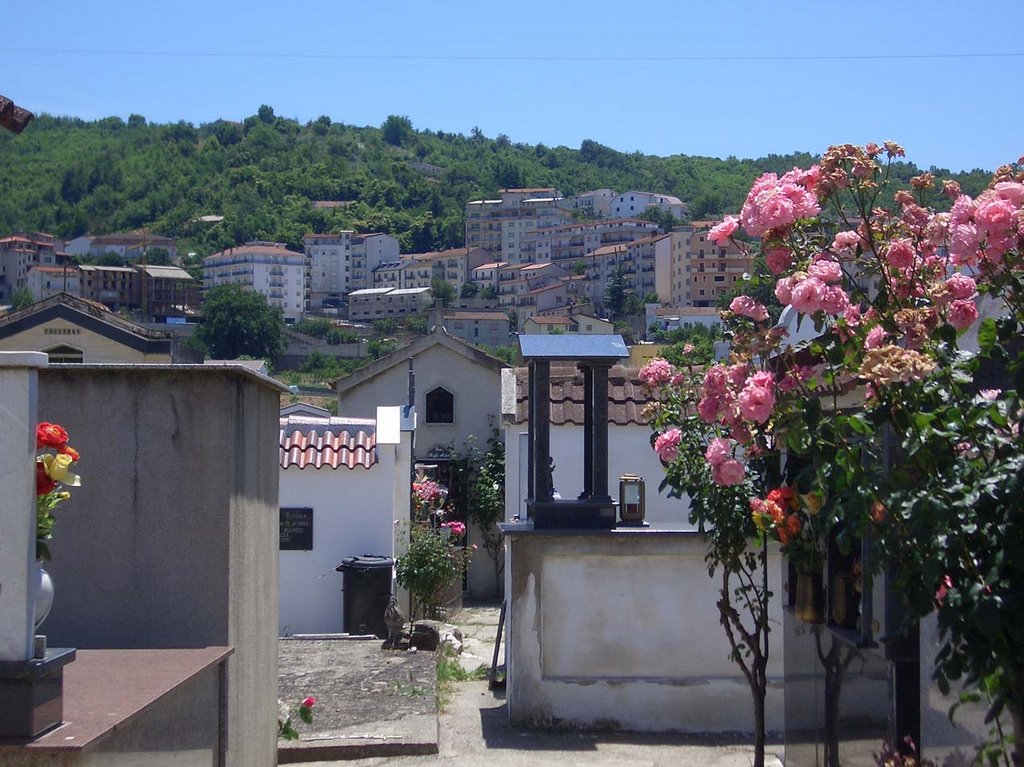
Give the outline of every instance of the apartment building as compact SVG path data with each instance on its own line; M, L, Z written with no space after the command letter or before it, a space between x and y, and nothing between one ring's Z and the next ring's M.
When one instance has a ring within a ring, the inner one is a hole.
M679 220L687 215L687 206L678 197L641 191L631 190L615 197L612 201L610 207L610 215L614 217L632 217L640 215L649 208L654 208L669 213Z
M431 305L431 292L429 287L409 288L405 289L397 288L384 287L358 290L348 294L348 311L350 321L363 322L386 318L398 318L407 317L424 311Z
M657 234L659 229L658 224L640 219L630 218L593 222L579 222L557 227L536 230L523 237L520 248L525 260L534 263L553 262L558 263L569 272L573 269L575 262L592 253L600 247L639 239Z
M603 305L610 279L621 270L625 283L626 290L641 297L655 292L661 302L671 301L672 234L663 234L639 239L628 242L601 247L584 259L585 287L587 297L596 305Z
M485 263L471 270L470 280L477 285L481 291L489 288L493 290L496 296L498 289L498 284L500 269L510 265L506 262L497 261Z
M613 190L605 188L580 193L565 198L562 202L563 207L588 218L604 218L610 215L611 207L616 194Z
M142 258L142 254L157 249L165 250L172 261L177 258L177 252L176 241L172 238L145 232L138 233L128 232L80 238L76 238L75 255L85 255L91 258L97 258L108 253L113 253L119 256L124 261ZM88 245L86 253L81 253L82 247L78 242Z
M308 290L306 262L305 254L290 250L282 243L255 241L214 254L203 259L204 275L204 291L220 285L235 284L264 295L270 306L281 310L286 321L293 322L300 319L307 306Z
M16 290L28 287L28 273L33 266L53 266L63 263L67 258L63 250L63 243L52 235L39 232L18 232L0 239L0 303L9 303Z
M83 298L100 303L112 311L129 310L135 307L135 284L136 272L132 267L82 265L78 267L81 273L79 295Z
M26 287L30 291L35 302L49 298L60 293L66 293L77 296L81 295L81 273L77 266L46 266L40 265L29 268L26 279Z
M501 311L458 310L445 310L443 314L443 323L446 330L452 335L470 343L492 347L510 344L510 332L508 315Z
M304 251L308 261L310 282L310 307L338 306L342 303L346 294L352 291L373 286L373 271L382 263L398 261L399 255L399 245L397 239L382 233L357 234L348 230L335 233L304 235Z
M522 263L527 260L520 251L520 244L527 234L538 229L550 228L564 224L571 220L572 212L561 205L562 194L554 188L520 188L502 190L498 199L470 201L466 206L466 248L482 248L487 254L484 261L507 261L511 263Z
M680 237L673 242L671 273L671 302L672 306L715 307L721 296L732 290L745 273L752 271L752 259L731 242L724 245L713 243L707 237L710 227L703 225L699 227L678 227Z
M384 288L393 289L430 288L434 274L432 262L421 258L421 254L409 254L398 260L381 263L373 270L372 279L372 289L379 289Z
M467 247L463 248L455 248L442 251L419 254L412 254L408 257L431 263L433 278L448 282L458 294L465 283L471 280L473 276L473 270L487 262L488 256L486 251L478 247Z

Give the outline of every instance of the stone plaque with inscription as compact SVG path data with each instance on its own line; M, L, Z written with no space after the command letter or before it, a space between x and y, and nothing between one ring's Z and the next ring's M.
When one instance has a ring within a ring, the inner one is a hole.
M280 508L279 550L313 550L313 508Z

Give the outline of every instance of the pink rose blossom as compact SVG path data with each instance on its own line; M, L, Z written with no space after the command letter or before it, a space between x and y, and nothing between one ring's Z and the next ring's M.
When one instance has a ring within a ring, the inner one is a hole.
M955 273L946 280L946 285L956 299L971 299L976 293L977 287L974 279L962 273Z
M973 300L957 299L950 304L948 318L951 325L959 331L964 330L972 324L978 319L978 312Z
M745 474L743 466L740 462L734 459L729 459L712 468L712 478L715 483L721 486L729 486L739 484L743 481Z
M765 255L766 261L766 265L770 272L774 274L780 274L786 271L793 263L793 257L792 253L788 248L779 246L768 250Z
M779 302L783 305L789 305L792 301L792 292L794 287L804 276L802 272L797 274L783 278L777 281L774 292Z
M880 347L887 337L887 333L882 326L876 324L868 333L865 339L864 346L866 350L872 350Z
M1019 207L1024 207L1024 184L1020 183L1003 181L995 184L992 190L1000 197Z
M849 306L849 298L845 291L838 285L830 285L823 291L821 301L821 308L827 314L834 316L838 316L843 314Z
M756 321L764 321L768 319L769 315L766 308L759 302L748 296L742 295L733 299L729 307L732 312L748 317Z
M809 180L802 171L796 169L781 180L773 173L766 173L756 181L749 192L741 212L740 219L745 230L753 236L761 236L772 230L780 229L791 226L797 219L817 215L821 210L816 198L802 183Z
M861 241L859 234L854 231L847 230L839 232L835 237L831 246L832 251L844 253L851 252Z
M775 398L773 390L767 386L760 386L751 381L739 394L739 403L741 415L748 420L760 423L766 422L769 418L775 403Z
M890 243L885 253L885 258L891 267L902 270L910 267L914 264L915 250L910 240L906 239L896 239Z
M654 387L662 385L670 381L675 372L671 364L666 360L659 357L650 360L640 371L638 376L641 381L648 386Z
M731 456L732 448L730 441L721 437L716 437L710 441L705 453L705 457L711 467L716 467L722 463Z
M708 235L708 240L720 245L726 245L739 226L739 219L734 216L726 216L723 221L712 228Z
M799 312L805 314L811 314L822 309L822 301L826 286L821 280L813 277L807 277L793 287L790 304Z
M812 263L807 270L808 275L816 278L826 283L836 283L841 281L843 277L842 269L839 263L828 259L821 259Z
M667 431L659 434L655 441L654 448L658 455L660 460L665 463L670 463L675 460L678 455L678 447L681 441L681 431L677 428L672 428Z

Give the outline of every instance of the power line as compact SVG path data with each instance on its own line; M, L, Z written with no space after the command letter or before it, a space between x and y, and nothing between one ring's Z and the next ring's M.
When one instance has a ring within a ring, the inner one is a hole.
M901 60L938 60L1016 58L1024 57L1024 52L889 54L780 55L680 56L582 56L467 55L302 53L199 51L183 52L140 50L81 49L61 48L27 48L7 47L8 52L35 54L90 56L239 59L294 60L398 61L524 63L592 63L607 62L630 63L688 63L842 61Z

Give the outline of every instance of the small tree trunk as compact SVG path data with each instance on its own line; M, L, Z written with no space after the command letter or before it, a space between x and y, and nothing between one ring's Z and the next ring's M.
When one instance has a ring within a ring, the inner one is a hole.
M764 684L758 684L759 689L752 688L754 711L754 756L753 767L764 767L765 761L766 733L765 709L766 693Z
M1014 739L1013 764L1018 767L1024 767L1024 712L1019 701L1014 700L1007 702L1007 707L1010 712L1012 720Z

